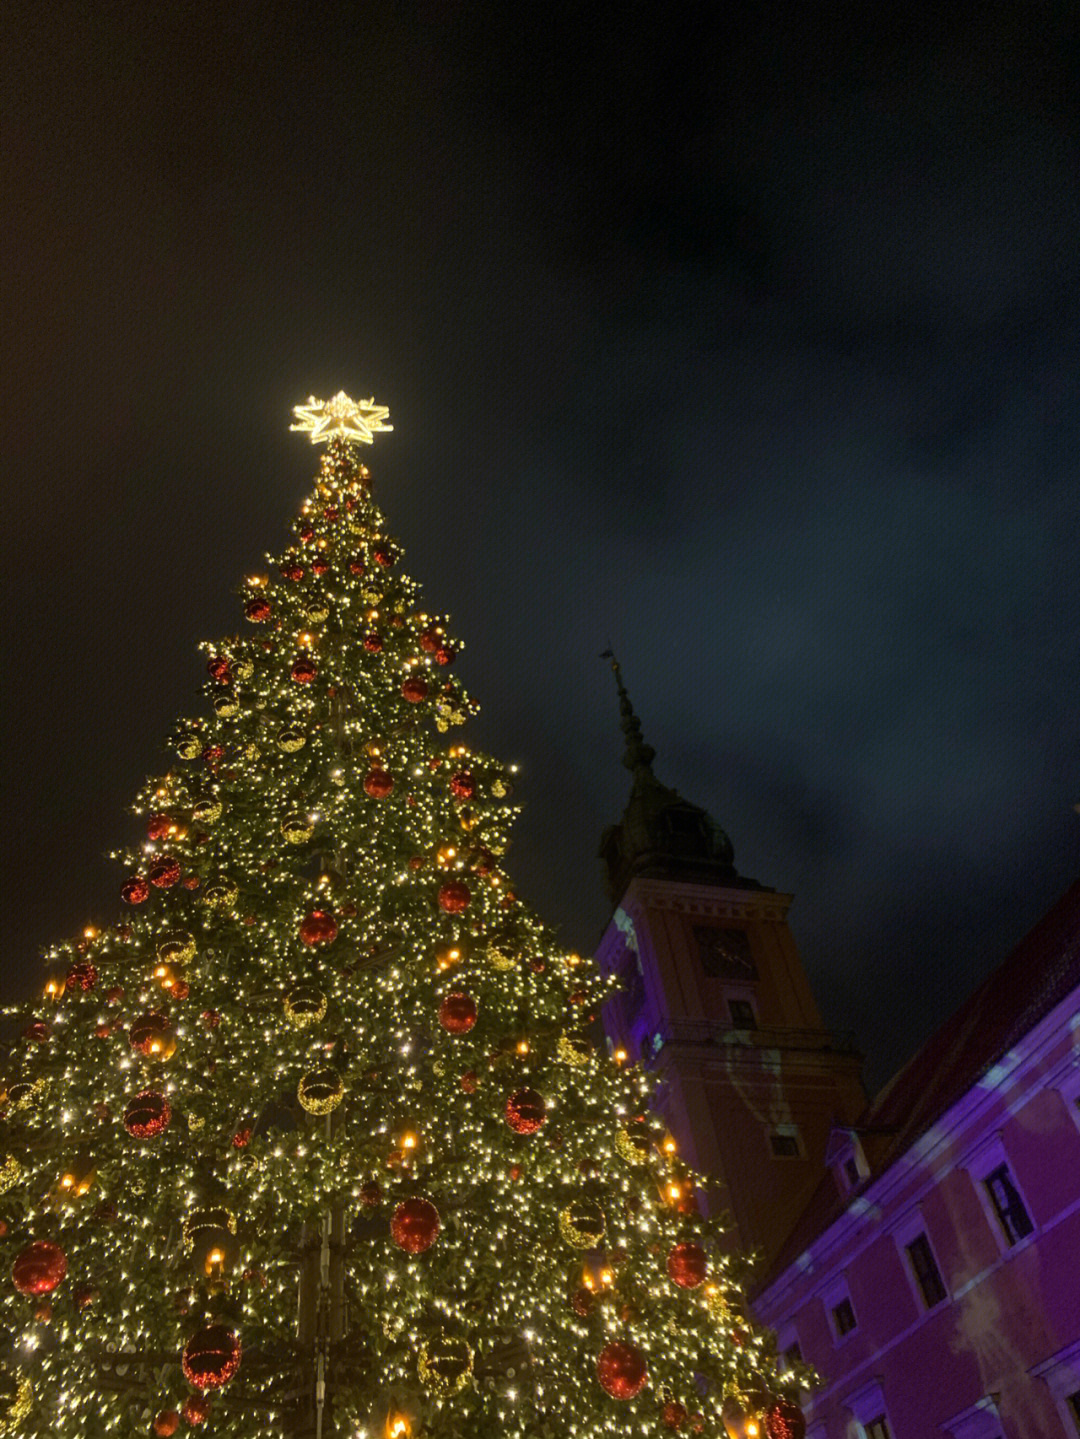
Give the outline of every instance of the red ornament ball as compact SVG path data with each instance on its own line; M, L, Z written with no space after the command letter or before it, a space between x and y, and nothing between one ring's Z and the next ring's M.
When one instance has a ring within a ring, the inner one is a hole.
M478 1078L476 1072L471 1070L462 1074L460 1078L460 1085L462 1090L467 1093L474 1093L478 1086Z
M161 856L153 865L149 872L149 880L155 887L168 888L174 885L180 878L180 864L176 859L170 856Z
M39 1296L53 1292L63 1280L68 1268L66 1254L59 1246L49 1241L41 1240L33 1243L19 1254L12 1267L12 1276L16 1289L24 1295Z
M364 779L364 790L371 797L381 799L390 795L394 788L394 778L386 771L379 768L372 768Z
M441 1226L440 1216L434 1205L425 1199L415 1197L404 1201L397 1206L391 1219L391 1237L396 1245L410 1254L416 1254L426 1251L435 1241Z
M98 976L95 966L87 961L76 961L69 968L67 974L66 981L68 989L78 989L84 991L93 990L96 986Z
M351 574L358 576L363 574L365 567L363 561L357 558L355 558L349 561L348 567Z
M311 947L332 942L338 933L338 925L333 913L315 908L307 914L300 924L299 934L303 943Z
M428 685L425 679L415 675L405 680L402 685L401 692L406 701L412 704L419 704L428 697Z
M221 1387L230 1381L239 1368L241 1357L241 1346L237 1335L223 1324L213 1324L199 1331L187 1341L182 1354L182 1367L185 1377L193 1387L203 1390Z
M51 1030L48 1024L41 1021L37 1021L32 1023L23 1030L23 1038L32 1043L46 1044L51 1036Z
M443 911L450 914L462 913L469 904L471 896L468 886L462 881L454 880L443 885L438 892L438 904Z
M128 879L121 888L121 899L126 903L133 905L141 904L148 898L150 890L147 881L140 876L135 876Z
M152 1428L155 1436L161 1436L161 1439L166 1439L176 1433L180 1423L180 1415L176 1410L160 1411L154 1419Z
M228 659L223 656L214 656L207 663L207 671L216 682L223 684L228 683L231 679L231 672Z
M305 543L310 542L314 537L314 528L309 524L304 524L299 529L298 534L301 541Z
M707 1257L704 1250L697 1244L690 1242L683 1242L674 1246L668 1254L666 1264L668 1274L674 1283L681 1287L691 1289L698 1287L704 1280L707 1274Z
M372 551L372 556L376 563L384 568L389 568L394 562L394 557L391 551L384 547L377 547Z
M443 1028L453 1034L464 1034L474 1027L477 1017L477 1006L475 1000L463 991L452 991L443 998L439 1011L439 1021Z
M155 841L166 837L172 824L170 816L161 813L150 816L147 826L147 836L149 840Z
M665 1427L671 1430L680 1430L685 1424L688 1418L686 1407L677 1401L669 1400L663 1406L661 1414L662 1421Z
M593 1311L595 1300L593 1292L587 1288L581 1287L575 1291L571 1299L571 1307L574 1313L580 1317L586 1317Z
M540 1129L546 1120L546 1107L543 1097L532 1088L522 1088L511 1094L507 1100L505 1110L506 1123L519 1134L531 1134Z
M243 1128L234 1133L231 1140L233 1147L240 1149L248 1146L252 1136L252 1130L249 1128Z
M314 679L318 670L315 664L311 659L302 658L296 661L292 667L291 676L292 680L299 684L310 684Z
M369 1181L363 1185L360 1191L360 1199L362 1207L366 1209L373 1209L381 1203L382 1197L382 1191L380 1185L374 1181Z
M450 665L455 657L456 653L452 648L441 644L437 649L435 653L436 662L441 666L446 666Z
M376 633L369 633L364 637L363 644L364 649L370 653L380 653L383 649L383 642L381 637Z
M467 771L458 771L451 777L450 784L451 793L456 799L463 800L471 799L475 793L475 782L471 773Z
M769 1406L763 1415L764 1432L768 1439L805 1439L806 1429L806 1420L800 1407L789 1400L777 1397Z
M210 1401L203 1394L189 1396L184 1402L181 1412L186 1424L192 1428L200 1426L206 1422L210 1415L211 1409Z
M318 577L328 572L330 568L329 560L324 555L318 554L312 559L311 566L312 574Z
M254 597L246 603L244 612L247 619L254 623L264 623L271 617L271 605L264 597Z
M424 652L434 654L439 647L440 643L440 637L437 631L433 629L428 629L421 633L419 640L420 647Z
M150 1089L136 1095L128 1104L124 1112L123 1121L128 1132L138 1138L154 1137L163 1132L171 1121L171 1108L166 1097Z
M215 1029L219 1026L221 1017L219 1012L214 1010L204 1010L201 1015L201 1020L204 1026L209 1029Z
M644 1356L636 1346L620 1341L612 1341L602 1350L597 1360L597 1375L601 1385L609 1395L618 1400L628 1400L634 1398L648 1381L647 1368Z

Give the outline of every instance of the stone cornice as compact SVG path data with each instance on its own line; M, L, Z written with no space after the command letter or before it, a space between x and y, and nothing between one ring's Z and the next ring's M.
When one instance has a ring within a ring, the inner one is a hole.
M766 890L756 890L635 877L629 885L619 907L637 918L646 909L677 912L694 917L735 921L746 920L780 923L785 921L793 896Z

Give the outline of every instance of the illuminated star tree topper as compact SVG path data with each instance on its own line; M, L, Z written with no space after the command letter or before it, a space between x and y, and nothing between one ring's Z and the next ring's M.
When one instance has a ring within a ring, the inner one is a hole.
M294 412L299 422L290 426L291 431L308 431L312 444L325 443L336 437L372 444L375 433L392 431L393 426L384 423L390 413L388 407L375 404L373 399L354 401L341 390L329 400L321 400L311 396L305 404L294 406Z

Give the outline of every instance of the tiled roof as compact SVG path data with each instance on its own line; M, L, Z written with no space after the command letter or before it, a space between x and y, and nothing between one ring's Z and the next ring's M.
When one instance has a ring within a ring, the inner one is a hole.
M875 1178L886 1170L1028 1033L1048 1013L1080 986L1080 884L1078 880L1034 927L1004 961L944 1023L869 1105L855 1128L875 1135L875 1143L865 1145ZM759 1288L764 1288L781 1274L844 1210L848 1202L830 1171L825 1174Z

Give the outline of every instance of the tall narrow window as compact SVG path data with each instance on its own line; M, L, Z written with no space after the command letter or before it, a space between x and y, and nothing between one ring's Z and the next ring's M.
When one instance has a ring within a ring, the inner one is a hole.
M842 1337L856 1328L857 1322L853 1307L849 1297L844 1297L833 1309L832 1313L834 1325L838 1337Z
M865 1425L866 1439L891 1439L891 1434L886 1417L883 1413Z
M786 1370L791 1370L798 1364L802 1362L802 1355L800 1345L796 1342L791 1345L783 1351L783 1358Z
M1033 1232L1034 1226L1012 1178L1008 1165L1003 1164L989 1174L984 1182L996 1215L1009 1244L1013 1245Z
M1080 1389L1066 1397L1066 1406L1075 1428L1077 1435L1080 1435Z
M921 1234L905 1247L925 1305L929 1310L947 1297L945 1286L926 1234Z

